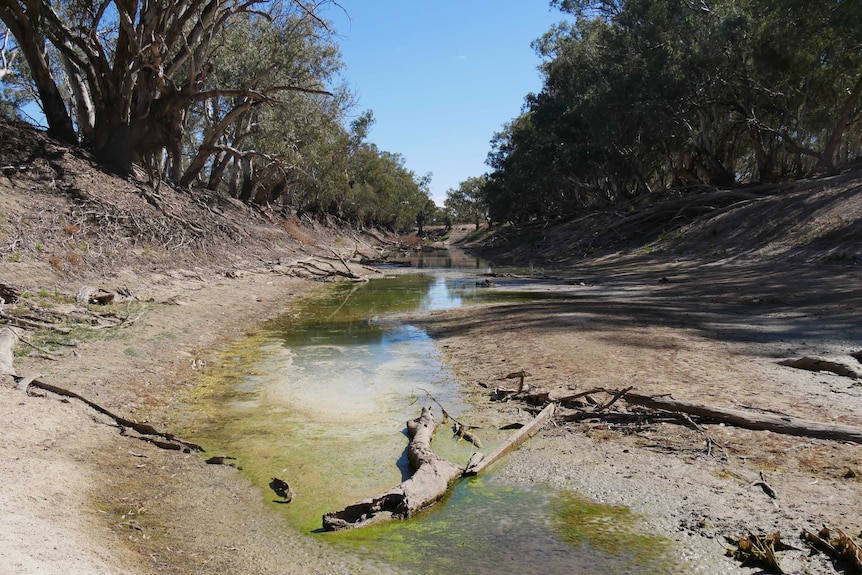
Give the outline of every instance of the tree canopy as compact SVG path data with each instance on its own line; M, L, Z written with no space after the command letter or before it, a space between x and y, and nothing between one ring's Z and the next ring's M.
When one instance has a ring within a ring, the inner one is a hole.
M813 2L798 0L553 0L553 4L574 18L552 29L533 45L542 57L543 89L527 96L523 112L496 134L488 160L491 171L485 190L492 219L498 221L565 216L587 209L616 206L643 195L670 188L681 190L781 181L834 170L862 156L862 4L840 0Z
M469 178L460 183L458 188L448 190L444 205L445 211L454 222L465 223L472 223L478 228L488 215L488 208L485 193L485 187L487 180L485 176Z
M366 118L365 135L350 134L344 125L353 97L338 79L342 64L332 29L319 13L331 1L267 0L0 0L0 81L5 89L1 108L7 112L26 103L28 91L40 106L51 135L65 142L87 146L100 161L123 173L138 163L156 177L187 187L201 186L225 190L243 201L261 204L282 201L302 211L328 213L364 224L409 228L427 205L427 181L406 170L400 155L381 151L363 140L373 118Z

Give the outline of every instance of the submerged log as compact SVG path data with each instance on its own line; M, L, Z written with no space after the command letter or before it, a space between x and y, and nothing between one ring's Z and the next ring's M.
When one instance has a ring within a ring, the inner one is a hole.
M398 486L381 495L357 502L339 511L328 513L323 516L323 528L328 531L340 530L364 526L374 521L390 519L406 519L439 500L445 495L452 483L462 476L463 468L439 457L432 451L430 444L435 428L434 418L429 407L424 407L419 417L406 423L410 442L407 449L408 459L414 470L413 475Z

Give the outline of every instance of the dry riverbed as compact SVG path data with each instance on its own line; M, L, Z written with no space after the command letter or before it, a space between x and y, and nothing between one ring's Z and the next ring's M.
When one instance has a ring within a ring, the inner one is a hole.
M528 411L516 403L489 402L491 388L513 384L501 377L524 368L529 385L545 387L558 396L597 387L622 388L715 406L781 413L816 421L862 425L862 390L857 379L778 366L779 360L814 355L862 368L848 353L862 349L861 278L858 266L802 266L794 271L726 262L722 265L635 258L593 261L552 280L507 286L512 278L491 278L504 289L528 289L561 297L469 307L411 318L434 336L477 408L476 423L487 427L526 419ZM164 450L123 435L106 419L74 400L65 401L53 395L25 396L6 383L0 390L7 425L0 439L0 508L0 573L378 573L387 569L360 562L289 529L257 489L232 467L205 464L199 455ZM862 446L703 423L696 427L646 419L637 423L558 423L542 432L495 469L500 476L519 482L539 482L578 490L597 501L627 506L643 518L646 528L671 539L695 572L754 573L724 556L725 536L781 530L783 539L801 549L798 532L827 525L857 536L862 528ZM177 398L185 398L193 376L217 360L217 350L261 320L285 312L290 301L316 285L275 273L269 267L246 264L232 266L232 277L211 268L110 276L109 286L134 285L141 317L132 324L80 342L51 362L35 351L15 359L19 375L42 374L42 380L73 390L126 417L139 418L169 432L178 425ZM791 551L779 554L788 572L825 574L837 572L824 557ZM773 500L755 483L762 474L778 495Z

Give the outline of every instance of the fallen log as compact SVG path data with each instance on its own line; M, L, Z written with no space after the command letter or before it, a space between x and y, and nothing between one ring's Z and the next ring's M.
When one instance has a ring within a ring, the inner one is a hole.
M795 360L789 359L777 362L780 365L814 372L823 371L830 372L840 376L855 378L859 378L860 374L845 364L807 356L805 356Z
M850 442L862 444L862 428L846 425L821 423L792 417L748 412L736 409L713 407L675 400L664 397L655 397L628 392L623 395L623 399L629 404L638 405L653 409L699 416L753 430L765 430L782 434Z
M431 449L430 444L435 428L434 416L427 406L422 408L420 416L407 422L407 429L410 440L407 450L408 459L414 471L413 475L398 486L376 497L369 498L350 505L339 511L325 514L322 519L324 530L330 531L361 527L373 522L390 519L406 519L439 500L445 495L451 484L461 477L464 469L437 456Z
M477 457L472 458L463 475L477 475L498 460L509 451L517 447L529 438L536 434L553 416L555 409L555 403L549 403L531 422L518 430L505 442L493 452L487 456L481 458Z

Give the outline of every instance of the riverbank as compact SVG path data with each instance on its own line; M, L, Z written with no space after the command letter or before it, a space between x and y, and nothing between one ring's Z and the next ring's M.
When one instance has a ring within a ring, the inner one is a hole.
M859 346L860 275L857 267L816 266L791 272L729 262L723 265L637 258L589 261L554 280L518 281L515 288L566 296L527 302L474 306L410 318L433 335L481 414L480 426L498 426L527 416L516 404L490 403L487 394L507 374L525 368L528 383L562 394L598 387L619 388L634 385L636 390L710 405L779 412L818 421L862 425L862 388L851 378L778 366L780 358L814 355L852 363L846 354ZM196 573L358 573L379 571L289 530L260 494L232 467L205 464L199 455L166 451L126 436L80 403L53 397L26 397L5 385L0 392L13 426L3 434L3 524L0 546L5 573ZM857 510L862 503L860 446L703 424L699 430L677 424L610 425L557 424L529 442L499 466L496 473L510 481L546 483L580 491L597 501L627 506L644 518L649 527L675 541L681 555L705 573L747 571L722 555L726 536L779 530L792 545L801 529L817 530L824 524L856 535L862 528ZM175 397L187 395L186 385L217 358L217 350L262 320L279 314L316 284L249 266L233 277L197 269L138 279L138 295L145 302L140 319L109 336L82 342L55 362L32 353L15 359L20 374L41 373L43 380L66 387L131 418L170 414ZM787 551L784 566L818 574L835 572L823 558ZM773 500L754 484L762 471L779 496ZM148 419L158 429L175 430L176 420ZM707 435L714 443L710 454L704 441ZM500 290L510 280L497 278Z
M485 402L487 420L476 424L494 425L525 417L520 404L488 401L492 388L513 386L506 374L526 370L526 384L550 391L553 398L599 387L617 389L633 386L636 392L718 407L788 415L816 421L862 426L862 387L857 379L781 366L778 361L812 355L862 368L848 353L862 348L858 326L862 324L862 298L854 286L862 285L859 267L809 266L790 270L749 262L706 263L649 257L616 257L583 263L558 279L526 283L503 277L494 279L501 289L529 289L535 293L565 296L520 303L470 307L414 318L441 346L477 403ZM779 531L786 542L801 549L798 538L802 528L815 532L825 525L857 536L862 530L862 481L860 445L740 429L729 425L657 422L644 418L626 423L601 422L558 424L511 455L499 472L511 480L546 483L580 491L602 502L626 506L645 517L648 525L676 542L680 557L690 560L698 573L739 572L739 564L722 556L727 537ZM787 572L834 573L834 567L821 556L809 557L806 550L780 553ZM764 477L778 497L770 498L757 483Z

